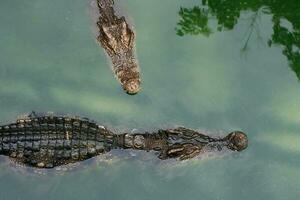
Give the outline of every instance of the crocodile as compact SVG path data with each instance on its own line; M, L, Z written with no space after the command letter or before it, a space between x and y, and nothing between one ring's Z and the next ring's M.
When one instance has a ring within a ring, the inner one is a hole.
M236 151L241 151L247 148L248 144L247 135L240 131L235 131L222 138L211 137L196 131L182 127L171 129L161 129L152 133L128 133L116 134L104 126L100 125L93 121L86 118L64 116L44 115L39 115L32 113L26 117L16 120L16 122L0 126L0 155L4 155L17 162L31 167L42 168L52 168L89 159L98 155L106 153L114 149L127 149L156 152L158 154L158 158L163 160L172 158L180 160L190 159L207 151L220 151L224 148Z
M139 92L141 80L140 76L140 72L137 60L135 54L135 33L126 21L124 16L118 17L114 9L114 0L97 0L97 6L100 14L99 19L97 23L99 30L99 35L97 39L108 55L112 61L112 65L113 71L116 77L121 84L124 90L129 94L135 94Z

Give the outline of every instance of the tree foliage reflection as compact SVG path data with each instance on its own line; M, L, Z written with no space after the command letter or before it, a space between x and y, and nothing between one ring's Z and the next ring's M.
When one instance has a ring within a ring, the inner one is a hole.
M257 17L257 13L260 12L272 15L273 31L268 42L269 46L280 45L283 47L283 53L287 58L292 69L296 74L300 81L300 5L299 0L202 0L202 6L196 6L192 8L180 8L179 14L180 20L177 25L176 30L178 36L191 35L196 35L201 34L207 36L211 35L213 31L208 22L212 19L217 19L217 31L233 30L240 18L242 11L251 11L254 13L253 17ZM249 38L251 35L253 27L250 27L250 31ZM249 40L248 37L245 47ZM253 26L252 22L249 26ZM290 27L286 27L288 23Z

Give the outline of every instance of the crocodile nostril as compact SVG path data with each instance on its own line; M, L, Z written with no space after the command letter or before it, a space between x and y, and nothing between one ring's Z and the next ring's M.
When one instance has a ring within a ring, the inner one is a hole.
M141 88L140 85L140 81L136 79L129 81L125 84L124 83L123 88L127 93L128 94L133 95L138 93L139 92Z
M231 133L225 138L227 138L229 142L228 147L229 149L237 151L241 151L247 148L248 146L248 139L246 134L240 131L236 131Z

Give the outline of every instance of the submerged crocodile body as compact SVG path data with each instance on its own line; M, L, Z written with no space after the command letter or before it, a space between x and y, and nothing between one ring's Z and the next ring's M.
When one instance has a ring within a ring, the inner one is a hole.
M97 3L99 10L100 15L99 20L97 23L99 29L99 33L98 40L107 53L111 59L114 73L121 84L124 90L129 94L136 94L140 89L140 74L138 65L137 61L135 57L135 34L126 21L124 16L118 17L115 13L113 0L97 0Z
M130 149L159 152L159 159L179 158L181 160L192 158L204 152L205 148L214 151L220 151L223 147L236 151L243 151L247 146L247 137L244 133L237 131L231 133L223 138L213 138L195 131L189 129L183 128L160 130L154 133L144 133L130 134L126 133L120 134L115 134L103 126L84 118L60 116L39 116L32 114L25 118L17 120L16 122L6 125L0 127L0 155L8 156L15 161L29 166L41 168L50 168L71 163L82 161L114 149Z

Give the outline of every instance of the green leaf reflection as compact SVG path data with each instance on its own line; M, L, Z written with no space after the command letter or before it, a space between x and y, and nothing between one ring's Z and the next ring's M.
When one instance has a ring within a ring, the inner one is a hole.
M196 35L201 34L205 36L209 36L213 33L213 29L208 25L210 25L209 21L216 20L218 25L217 26L216 31L225 31L234 29L240 17L242 11L251 11L255 14L253 16L254 22L259 12L272 15L273 31L268 42L268 46L280 45L283 49L283 53L288 59L290 67L296 74L300 81L300 4L298 0L202 0L202 5L191 8L185 8L181 7L179 13L180 19L175 30L176 30L177 35L181 36L190 35ZM250 37L253 29L253 23L251 23L250 32L249 36L243 49L246 49ZM289 28L285 27L283 21L287 21L292 26Z

